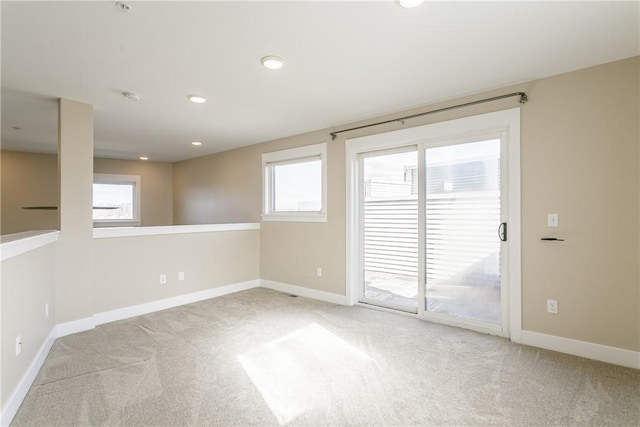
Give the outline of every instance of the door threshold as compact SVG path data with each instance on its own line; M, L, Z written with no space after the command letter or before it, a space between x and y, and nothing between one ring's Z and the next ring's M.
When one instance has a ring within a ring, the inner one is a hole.
M375 310L387 312L392 313L399 314L411 317L416 317L418 316L417 312L408 311L394 308L381 306L371 303L361 301L357 301L354 305L370 308Z
M464 321L459 321L435 314L431 313L420 314L376 305L369 303L358 301L354 305L388 313L400 315L417 319L432 323L459 328L481 333L509 339L509 334L496 325L486 324L482 322L470 320Z

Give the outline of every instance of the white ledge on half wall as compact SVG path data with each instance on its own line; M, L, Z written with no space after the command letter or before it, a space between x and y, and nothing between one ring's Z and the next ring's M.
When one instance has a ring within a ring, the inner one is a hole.
M194 233L233 231L256 230L260 229L260 223L232 223L230 224L209 224L187 225L163 226L135 227L113 227L93 228L93 238L109 238L122 237L145 236Z
M58 240L59 231L53 230L32 230L34 231L29 231L1 236L0 243L0 259L3 261L24 253L55 242Z

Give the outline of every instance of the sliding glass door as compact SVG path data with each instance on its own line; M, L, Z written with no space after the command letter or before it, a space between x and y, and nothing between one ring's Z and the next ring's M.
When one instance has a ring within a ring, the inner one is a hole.
M499 133L494 136L425 142L389 150L366 152L359 154L359 188L361 283L360 302L436 317L453 319L457 322L476 322L501 326L502 319L502 302L501 264L503 244L498 235L503 221L502 198L503 140Z

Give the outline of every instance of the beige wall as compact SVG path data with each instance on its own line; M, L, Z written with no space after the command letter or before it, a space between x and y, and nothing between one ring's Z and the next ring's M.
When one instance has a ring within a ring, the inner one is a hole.
M69 100L59 99L59 110L58 174L60 193L59 213L60 217L60 234L57 246L56 279L56 290L55 294L57 318L57 324L92 316L93 297L90 285L93 256L92 251L93 229L92 210L93 156L93 109L91 105Z
M634 350L640 350L640 280L638 271L639 185L639 60L635 58L537 81L530 90L531 103L522 110L522 207L523 328L535 331ZM559 213L558 235L567 239L559 245L538 240L550 231L546 226L546 215L553 212ZM548 298L559 300L559 316L545 314L545 305Z
M136 175L141 176L141 214L142 226L173 225L172 163L134 160L124 160L116 159L94 158L94 173Z
M260 220L259 201L261 196L260 189L261 177L260 170L261 160L257 146L251 146L210 156L202 157L183 162L173 163L173 173L174 221L175 225L190 224L256 222ZM259 205L256 211L256 200Z
M58 215L56 211L48 210L23 210L23 206L58 206L59 193L57 179L57 156L53 154L41 154L3 150L0 155L1 161L1 185L0 192L1 196L0 205L2 210L0 230L3 235L30 230L46 230L59 229Z
M94 313L98 313L231 284L259 279L259 230L247 230L201 233L109 238L94 239L93 291L95 300ZM159 284L159 274L167 274L167 284ZM178 272L185 272L185 281L178 281Z
M59 193L57 178L57 155L2 150L1 155L1 198L0 205L2 210L0 230L3 235L30 230L60 229L57 211L35 210L23 210L22 206L58 206ZM137 160L129 160L94 158L94 173L140 175L142 189L141 200L142 226L173 225L172 164L164 162L145 162Z
M30 366L44 342L55 326L54 298L55 262L55 244L51 244L1 262L1 285L0 289L1 311L1 404L3 408L24 374ZM15 341L18 334L22 336L22 352L18 357L15 353ZM45 303L49 303L49 317L45 317Z
M639 61L637 57L630 59L411 110L407 114L515 91L527 91L530 100L522 109L522 289L523 329L637 351L640 347L639 204L639 158L638 99ZM174 164L174 217L178 223L256 221L261 210L261 153L328 141L328 223L261 223L261 278L342 294L345 290L345 186L344 134L332 142L324 130ZM518 106L516 98L406 121L406 126L419 125ZM560 217L557 233L568 240L563 243L543 243L538 238L548 234L545 214L558 212ZM349 133L353 137L402 128L400 123ZM546 299L558 299L560 314L546 314ZM323 278L312 277L316 266L323 267ZM370 120L375 121L405 115L401 113ZM348 127L366 123L362 122L343 126Z
M328 179L327 223L302 223L262 222L260 245L260 278L307 287L337 294L345 295L345 232L345 173L344 142L327 144L329 164ZM262 194L262 177L261 173L262 153L325 142L328 136L327 132L319 131L181 162L174 163L174 217L177 224L260 222ZM323 277L316 277L316 267L323 268Z

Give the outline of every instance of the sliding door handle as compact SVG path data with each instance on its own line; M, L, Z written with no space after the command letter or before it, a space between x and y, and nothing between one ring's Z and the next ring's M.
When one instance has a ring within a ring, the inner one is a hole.
M504 222L502 223L501 223L498 229L498 236L501 241L506 242L507 240L507 224L508 223Z

